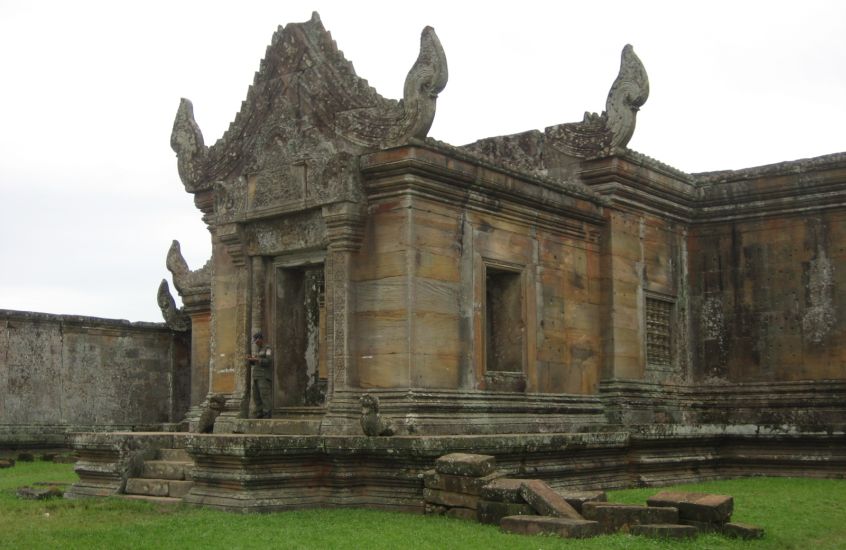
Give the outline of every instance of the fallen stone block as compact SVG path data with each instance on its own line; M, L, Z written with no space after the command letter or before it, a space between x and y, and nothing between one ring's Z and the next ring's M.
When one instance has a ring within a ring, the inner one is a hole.
M424 507L424 515L444 515L448 509L448 507L429 503L426 503Z
M504 472L494 472L482 477L477 477L459 476L448 474L442 474L434 470L429 470L424 473L424 486L427 488L469 494L478 496L484 486L493 481L504 476Z
M52 462L57 454L58 453L44 453L39 456L39 460L43 461Z
M480 497L488 501L518 503L525 503L521 491L522 482L526 481L522 479L506 478L500 478L486 484L480 491Z
M74 463L77 461L77 457L74 455L58 455L53 458L53 463Z
M704 522L724 522L730 519L733 509L733 498L728 495L722 495L701 493L671 492L662 492L650 497L647 501L648 506L665 507L669 506L678 508L680 519Z
M479 497L477 496L439 490L433 489L423 489L424 502L450 507L461 507L475 509L477 508Z
M583 538L595 536L600 534L598 522L581 519L560 518L545 516L510 516L502 518L500 526L503 531L525 535L552 534L565 538Z
M33 454L28 452L19 452L17 455L17 461L22 462L32 462L36 459L35 458Z
M435 469L438 473L459 476L482 477L492 473L495 468L495 457L488 455L483 455L460 453L452 453L438 458L435 462Z
M64 492L61 488L53 486L37 488L25 486L17 489L16 494L18 498L29 500L44 500L52 498L63 498Z
M584 502L607 502L607 494L603 491L566 491L558 490L557 492L577 511L581 513Z
M718 532L722 529L726 522L704 522L691 520L679 519L679 523L684 525L688 525L693 527L697 529L700 533L705 533Z
M733 522L729 522L722 526L721 532L725 535L733 538L750 539L761 539L764 535L764 529L758 526L748 524Z
M641 524L631 526L629 532L633 535L637 535L646 536L654 538L670 538L674 539L691 538L697 535L698 531L694 526L679 524Z
M628 531L631 526L646 524L679 524L678 509L671 507L651 507L636 505L627 505L591 502L584 502L582 512L585 519L598 521L603 531L609 533L620 531Z
M477 519L477 511L473 509L467 508L458 507L454 507L447 510L444 515L448 517L465 520L476 521Z
M524 500L540 515L562 518L568 518L580 520L584 519L567 501L544 482L540 480L524 480L521 486L521 494Z
M10 458L2 458L4 459L0 459L0 468L10 468L15 466L15 460Z
M536 515L535 511L532 507L525 503L504 502L500 502L484 500L479 500L477 510L479 523L498 525L502 518L510 516L525 515Z

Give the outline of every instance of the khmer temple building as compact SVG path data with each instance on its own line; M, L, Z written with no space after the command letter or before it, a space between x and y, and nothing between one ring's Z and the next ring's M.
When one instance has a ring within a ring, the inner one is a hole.
M843 153L741 170L689 174L626 148L649 93L647 73L631 46L625 46L603 113L586 113L583 120L453 147L427 136L448 77L446 55L432 27L422 30L419 56L406 77L402 100L385 99L356 74L316 15L305 23L289 24L276 32L244 101L224 137L208 146L185 98L179 106L171 138L181 179L212 235L212 257L204 267L190 269L175 242L166 257L178 299L163 282L158 299L170 328L190 335L190 366L181 431L88 433L74 436L80 479L71 492L77 497L125 492L141 463L160 449L182 448L192 463L192 485L179 497L188 502L234 510L270 510L307 506L355 505L422 510L422 472L444 453L477 452L493 455L512 476L542 478L554 486L607 488L759 473L830 476L846 468L846 157ZM258 331L272 350L272 415L256 419L250 361Z

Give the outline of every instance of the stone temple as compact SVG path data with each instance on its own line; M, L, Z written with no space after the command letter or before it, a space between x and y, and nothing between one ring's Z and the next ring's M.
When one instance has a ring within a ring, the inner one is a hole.
M407 74L402 100L385 99L358 76L315 14L311 20L278 28L236 118L221 139L207 146L187 99L179 105L171 137L181 179L212 234L212 258L192 271L175 241L166 258L182 308L163 281L158 298L168 326L153 328L170 351L147 361L166 383L136 380L135 393L116 381L115 392L129 395L118 416L157 390L158 417L104 417L14 420L34 431L58 425L79 454L73 497L122 493L164 449L178 449L193 470L181 496L186 502L241 511L348 505L422 511L423 473L441 455L456 452L489 454L513 477L541 478L554 487L607 488L759 474L842 477L846 460L846 153L740 170L689 174L626 148L650 91L646 70L630 45L625 47L603 113L586 113L583 120L453 147L427 136L448 77L446 56L433 29L422 30L419 57ZM272 351L272 417L257 419L249 364L255 332L262 332ZM23 329L59 323L67 333L95 322L5 311L0 332L8 351L22 348ZM88 328L60 352L74 358L87 343L110 349L102 327ZM120 325L109 328L118 340L143 327ZM99 355L131 371L145 364ZM23 383L6 390L25 392Z

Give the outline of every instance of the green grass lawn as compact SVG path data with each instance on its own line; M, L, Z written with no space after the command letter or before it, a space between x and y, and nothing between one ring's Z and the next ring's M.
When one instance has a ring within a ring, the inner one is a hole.
M765 539L754 541L731 540L718 535L703 535L686 542L661 541L626 535L613 535L581 540L503 534L497 528L466 521L418 515L360 510L313 510L257 515L241 515L183 506L174 507L113 499L27 501L16 498L15 488L38 481L73 481L76 477L70 465L35 462L0 470L0 548L353 548L374 549L419 548L542 549L644 549L663 548L722 549L846 549L846 480L752 478L679 486L674 488L734 495L735 503L733 520L760 525L766 529ZM646 498L659 490L654 488L611 492L608 500L623 503L644 503Z

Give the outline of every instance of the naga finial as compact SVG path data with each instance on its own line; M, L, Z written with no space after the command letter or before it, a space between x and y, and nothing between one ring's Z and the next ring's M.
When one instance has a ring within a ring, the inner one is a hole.
M626 45L622 51L620 71L610 89L606 104L606 110L600 114L586 112L581 122L563 124L546 128L545 135L548 145L571 160L599 158L614 154L619 150L625 148L634 133L637 111L645 102L649 93L649 86L646 71L630 45Z
M338 133L357 144L367 147L390 147L405 143L411 138L425 139L434 120L438 94L445 88L448 78L448 71L445 53L433 28L427 26L421 33L419 56L407 74L404 86L404 98L398 102L383 101L380 105L338 112L335 120Z
M181 252L180 244L178 240L173 240L166 257L166 267L172 273L174 284L178 292L182 294L194 288L208 286L210 283L210 263L208 262L200 269L192 271L189 267Z
M157 296L157 302L159 306L166 324L171 329L181 332L188 331L191 327L191 322L189 317L182 309L177 307L175 300L170 292L169 285L164 278L159 285Z
M611 148L625 147L631 138L635 128L637 111L646 101L649 95L649 83L647 74L643 65L631 46L627 44L622 51L620 69L617 77L611 87L606 104L607 125L612 134Z
M174 122L171 137L171 147L178 156L178 172L187 192L194 192L200 189L205 182L206 162L208 149L205 145L202 133L194 118L192 102L182 97Z
M445 88L448 80L448 67L445 53L435 32L431 26L427 26L422 31L418 58L410 70L405 80L403 101L406 113L416 112L416 125L409 131L410 137L425 138L433 122L438 94Z

